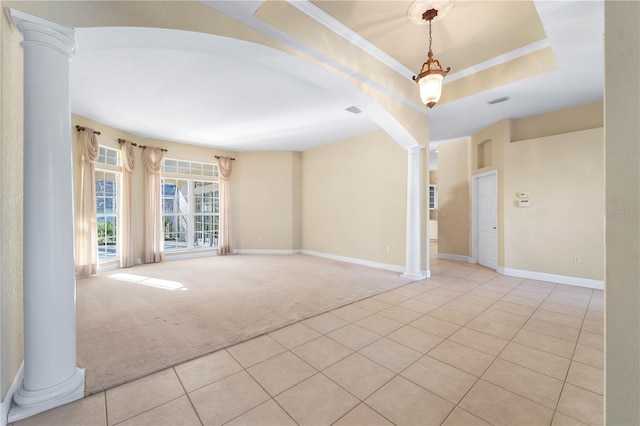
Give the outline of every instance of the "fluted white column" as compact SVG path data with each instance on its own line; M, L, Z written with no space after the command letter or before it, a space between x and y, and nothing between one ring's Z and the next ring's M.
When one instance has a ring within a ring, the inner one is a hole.
M9 423L84 397L84 370L76 367L75 285L71 126L69 84L69 59L75 48L74 30L16 10L11 9L10 13L14 23L23 36L24 66L24 187L23 246L24 352L24 381L14 396L14 402L9 413Z
M407 198L406 242L406 264L405 273L401 276L417 280L423 279L428 277L421 271L421 207L422 197L421 184L422 180L421 171L421 153L426 147L422 145L414 145L405 148L408 153Z

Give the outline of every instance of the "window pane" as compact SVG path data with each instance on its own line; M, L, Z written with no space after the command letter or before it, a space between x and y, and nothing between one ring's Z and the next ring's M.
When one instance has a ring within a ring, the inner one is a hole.
M183 213L189 213L189 207L188 190L189 186L187 180L177 180L177 192L174 201L178 212Z
M107 164L115 166L119 166L119 150L99 145L99 155L97 161L97 163Z
M202 171L203 165L202 163L192 162L191 165L191 174L196 175L202 175Z
M171 215L166 215L163 217L164 227L164 246L165 250L185 249L188 248L187 235L187 218L183 216Z
M178 173L183 174L189 174L190 172L190 162L180 161L178 163Z
M168 179L164 178L166 179L162 179L162 187L161 192L163 196L171 196L175 195L176 189L176 183L174 179Z
M163 162L163 172L172 173L177 173L177 161L175 160L169 159L165 159Z
M97 218L98 241L98 257L99 261L111 260L117 257L117 217L113 216L106 216Z
M105 147L101 146L99 146L99 155L97 161L99 163L105 163L106 152Z
M96 196L104 196L105 190L105 188L104 173L100 172L96 172L96 178L95 182L96 188Z
M119 153L117 150L109 149L107 150L106 163L108 164L117 166L119 163L118 161Z
M175 213L173 199L169 198L163 198L162 203L162 210L164 214L173 213Z
M105 210L105 202L104 197L96 197L96 210L97 214L103 214Z
M115 208L114 198L112 197L105 197L104 200L104 212L102 213L114 213L114 206Z
M107 232L106 233L107 236L115 237L117 233L117 218L113 216L107 216L106 219Z

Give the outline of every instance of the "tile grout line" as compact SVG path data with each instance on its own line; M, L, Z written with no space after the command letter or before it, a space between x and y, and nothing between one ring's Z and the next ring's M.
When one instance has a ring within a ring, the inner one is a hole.
M269 337L277 343L284 347L286 350L264 360L250 366L246 367L243 366L238 359L235 358L231 352L227 351L232 358L238 363L242 369L269 397L269 399L245 411L230 419L222 424L226 424L240 417L254 409L264 404L270 400L273 400L286 414L294 423L298 424L284 408L277 401L264 387L247 369L272 359L287 352L292 352L282 345L270 336ZM297 383L292 386L284 390L277 395L279 395L292 387L296 386L299 383ZM242 372L240 371L225 377L229 377L233 375ZM215 383L218 381L223 379L220 379L211 383ZM301 380L303 381L307 379ZM310 367L314 368L313 366Z
M484 371L478 376L471 374L472 376L476 377L476 379L466 392L462 395L456 404L455 404L453 409L445 419L442 424L449 418L454 411L458 408L473 415L474 416L479 418L488 423L493 425L494 424L490 421L477 414L467 410L460 406L460 404L466 397L469 393L477 384L482 378L482 377L486 372L495 362L499 357L499 356L509 344L513 339L517 333L508 341L508 342L498 354L498 355L494 356L494 359ZM486 308L483 312L484 312L496 303L502 300L502 298L496 300L493 304ZM513 289L507 293L503 295L503 297L510 293ZM489 280L482 284L483 285L492 280ZM480 312L476 317L482 314ZM450 336L444 340L447 341ZM450 365L451 367L456 368L456 367ZM486 333L482 334L490 335ZM525 325L523 324L521 328ZM477 288L481 286L475 287ZM479 351L483 353L485 352ZM444 363L448 365L450 364ZM516 394L520 396L522 395Z
M358 352L362 349L374 343L380 341L383 337L407 348L415 351L416 350L398 342L396 342L386 337L389 334L393 333L395 330L392 331L386 335L380 335L377 333L362 327L364 329L380 336L381 337L377 339L364 346L364 347L354 351L353 353L331 365L336 364L342 360L356 353L364 357L375 364L394 374L391 378L383 383L377 388L368 395L365 399L361 399L342 386L342 385L336 382L330 377L327 376L322 372L331 366L327 367L320 372L322 375L345 391L356 398L360 402L354 407L348 411L335 421L338 421L356 408L358 405L363 404L393 424L393 422L373 407L366 403L365 400L377 392L393 380L398 377L400 377L413 383L413 382L401 376L401 373L397 373L389 369L389 368L370 358L365 354ZM368 316L360 319L356 321L351 322L347 325L354 325L359 326L356 322L366 318L368 318L382 311L375 312ZM411 300L419 295L417 295L400 302L391 305L390 307L396 307L400 304L406 302L407 300ZM421 354L419 358L401 371L404 371L424 356L426 355L419 351L416 351L417 352ZM428 392L429 392L441 398L440 396L430 391L415 383L414 384L416 385ZM399 327L398 329L409 325L412 321L408 323L403 323L403 326ZM429 291L420 293L421 296ZM426 315L426 314L420 316L420 318ZM331 339L331 336L325 336ZM382 310L389 309L390 308L385 308ZM404 308L404 309L412 310L408 308ZM420 312L412 311L418 313ZM443 286L439 286L438 288ZM348 348L352 350L352 348ZM443 398L445 401L447 400Z
M190 396L185 387L183 382L174 366L172 367L171 367L179 381L183 389L188 400L190 405L194 411L199 422L200 422L200 426L204 424Z
M556 415L559 411L558 410L559 404L566 385L568 376L570 371L573 364L573 358L577 349L578 344L579 340L579 335L575 345L572 354L570 362L569 367L565 376L560 393L554 412L554 420ZM582 324L583 326L588 310L588 306L590 305L593 295L593 289L590 296L589 301L587 308L583 317ZM564 413L560 412L560 413L569 417L574 418L574 417ZM581 328L580 330L582 330L582 326Z
M274 401L294 422L294 423L299 424L291 416L289 412L285 410L269 392L265 389L261 383L257 381L254 377L247 369L260 364L263 362L267 361L285 353L290 350L285 347L286 351L277 354L264 360L252 365L245 368L239 360L234 357L232 353L228 351L229 355L233 358L247 375L269 396L268 400L261 403L254 407L252 407L225 422L224 425L236 419L267 402L269 399ZM284 347L278 342L267 334L263 334L271 339L275 342ZM240 373L240 370L236 373L232 373L235 374ZM230 377L231 376L225 376ZM254 339L249 339L252 340Z
M465 393L461 396L457 402L453 404L453 408L443 420L441 423L441 425L445 423L458 408L462 410L471 414L472 415L481 419L489 424L494 425L491 422L469 411L465 410L459 405L464 399L468 394L476 385L481 378L482 375L478 376L467 372L464 372L476 378L474 382ZM460 328L450 335L437 345L426 353L425 356L427 356L432 350L436 349L439 345L448 340L456 333L474 319L483 313L500 300L502 298L495 300L492 304L488 306L482 311L476 315L464 325L460 326ZM480 287L493 279L493 277L481 283L477 286L456 298L452 300L455 300L469 294ZM456 370L463 371L458 368L443 361L436 359L438 358L433 358L442 363L456 369ZM488 369L493 363L493 362L486 368ZM460 343L462 345L469 348L471 347L464 345ZM488 334L480 332L480 333L488 335ZM470 349L478 350L474 348ZM497 355L494 360L497 359ZM484 353L486 352L478 351ZM451 302L447 302L447 304L449 303ZM453 342L456 343L458 342ZM491 354L486 354L489 355Z
M181 395L177 397L150 408L132 416L131 416L109 426L117 426L127 421L135 418L139 416L147 413L158 408L168 404L186 395ZM197 415L197 410L196 413Z
M450 414L458 407L464 411L464 407L460 407L460 403L464 400L469 393L477 384L481 380L484 375L498 359L499 359L500 355L513 340L517 334L517 331L513 336L500 352L495 356L493 361L489 365L482 373L480 376L475 376L478 378L470 388L465 393L459 400L455 405L454 409ZM504 388L491 382L487 382L495 386L519 396L528 400L543 407L549 408L543 405L524 396ZM475 413L465 410L476 417L480 418L488 423L493 424L490 421ZM528 321L535 313L535 310L529 317L527 321L519 328L518 332L523 329ZM509 294L523 283L520 283L510 291L504 295L505 296ZM551 421L553 421L554 415L555 417L555 412L552 413ZM502 298L495 301L497 302L502 300Z
M107 392L105 389L104 394L105 413L105 426L108 426L109 424L108 408L107 397Z
M409 378L402 376L402 372L406 371L410 367L415 364L421 359L426 356L444 342L448 340L454 333L451 334L451 335L445 338L439 343L435 346L427 351L427 352L423 354L416 360L403 369L400 373L396 373L394 372L396 375L388 381L390 381L397 377L401 377L401 378L410 382L419 387L443 400L453 404L453 408L452 409L443 420L444 423L446 420L453 412L457 408L460 401L462 401L468 392L468 391L462 396L458 402L458 403L453 403L447 399L436 393L430 390L425 388L419 384L414 382L414 381ZM442 305L435 309L437 309L444 306L453 301L457 300L457 299L466 295L477 288L484 284L485 283L478 283L480 284L474 287L474 288L467 291L450 300ZM436 359L438 361L455 369L460 371L464 371L458 368L440 360ZM464 373L466 373L471 375L472 376L477 377L477 379L474 383L469 389L470 392L471 388L480 380L480 377L474 375L467 372ZM443 284L442 286L436 287L439 288L444 287L445 285L453 283L458 280L462 278L463 277L461 277L454 280L449 283ZM475 315L474 318L478 316L483 312L487 310L491 305L487 307L480 313ZM460 326L457 324L450 323L457 326L459 326L459 329L464 327L464 325ZM370 395L372 395L380 389L382 388L382 386L379 388ZM404 325L406 326L410 326L410 325L413 321L411 322ZM428 315L428 313L423 315L419 318L421 318ZM369 407L371 408L375 411L378 412L373 407ZM441 321L447 322L449 321L442 320ZM365 357L367 355L361 354ZM428 293L430 291L428 291L424 293ZM470 319L467 323L471 321ZM374 362L376 361L372 360L370 360ZM487 280L487 282L489 281L491 280ZM473 349L475 348L470 348Z

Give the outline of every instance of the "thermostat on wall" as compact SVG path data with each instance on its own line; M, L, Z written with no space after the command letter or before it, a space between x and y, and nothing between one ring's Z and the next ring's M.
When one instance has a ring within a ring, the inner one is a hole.
M531 205L531 201L528 199L521 199L517 201L519 202L518 203L519 207L530 207Z

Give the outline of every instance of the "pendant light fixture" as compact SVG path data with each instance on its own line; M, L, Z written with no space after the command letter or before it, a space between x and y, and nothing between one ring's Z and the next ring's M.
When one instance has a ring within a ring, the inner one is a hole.
M433 59L432 44L432 40L431 27L432 21L438 14L438 10L434 8L425 11L422 15L422 19L428 21L429 29L429 43L428 60L424 63L420 72L417 76L413 76L413 80L418 84L420 93L421 100L427 107L432 108L440 99L442 91L442 86L444 78L450 70L450 67L444 70L437 59Z

